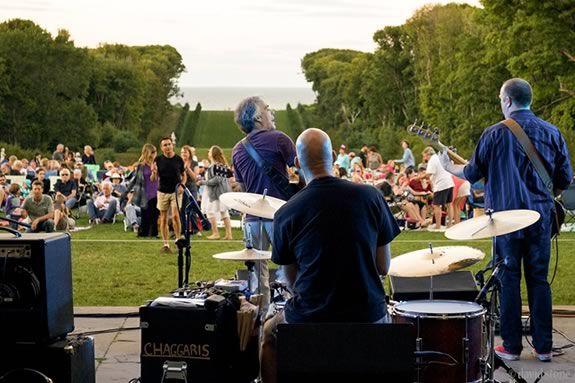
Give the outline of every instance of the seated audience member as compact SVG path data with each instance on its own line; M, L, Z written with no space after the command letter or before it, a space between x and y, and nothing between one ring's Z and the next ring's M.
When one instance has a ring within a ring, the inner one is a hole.
M20 210L21 202L21 195L20 190L21 188L19 184L14 183L9 186L8 190L8 194L5 205L4 210L6 217L15 220L19 220L21 216L21 208ZM10 223L10 226L14 229L20 229L16 223Z
M96 161L94 156L94 152L91 146L87 145L84 148L83 154L81 157L81 162L84 164L90 164L95 165Z
M43 194L43 184L37 180L32 183L32 193L24 202L22 206L22 218L29 218L30 224L32 227L27 231L34 232L53 232L55 227L53 219L54 217L54 208L52 199L47 195Z
M132 203L132 199L134 194L133 190L127 193L127 202L124 211L125 218L124 219L124 231L132 230L137 234L141 223L141 207L136 205Z
M429 222L422 216L419 208L409 190L405 188L402 188L394 184L393 180L395 176L393 173L387 173L383 182L377 185L378 190L379 189L386 200L390 204L395 203L402 211L406 213L407 217L411 219L416 223L416 227L423 227L427 226Z
M110 180L112 183L112 189L113 187L112 195L117 198L121 198L122 194L126 192L126 187L122 181L122 176L118 173L113 173L110 178Z
M26 170L23 166L23 165L22 161L18 160L15 160L11 168L10 175L19 176L26 175Z
M9 185L6 178L5 174L2 172L0 172L0 207L4 206L5 202L6 199L9 193L8 191Z
M387 274L390 262L390 242L401 232L382 195L372 186L355 184L332 176L334 158L330 139L326 133L317 129L307 129L298 137L296 145L297 151L296 163L308 184L276 212L273 224L272 259L276 264L285 265L288 283L293 291L293 297L288 300L283 311L279 312L265 323L261 353L262 383L276 382L276 330L279 323L345 322L380 323L388 321L384 289L379 276ZM347 225L334 225L334 222L345 222ZM297 237L297 244L292 240Z
M102 193L94 199L88 200L87 205L89 220L91 224L108 223L113 223L115 215L117 211L117 199L112 194L112 184L108 181L102 182Z
M43 194L49 195L48 194L50 193L51 183L50 185L50 180L46 178L46 172L44 168L41 167L37 169L36 174L36 178L33 179L33 182L37 180L41 182L43 185Z
M353 172L351 176L351 181L355 183L363 184L366 182L364 170L362 165L361 164L356 162L354 165Z
M75 222L73 218L71 218L70 210L66 207L65 202L65 197L61 194L55 195L54 206L54 218L55 230L60 231L65 231L71 229L75 226Z
M74 208L77 202L77 186L75 182L71 178L71 173L69 169L62 169L60 172L61 179L57 181L54 187L55 195L63 195L65 200L65 205L70 209Z

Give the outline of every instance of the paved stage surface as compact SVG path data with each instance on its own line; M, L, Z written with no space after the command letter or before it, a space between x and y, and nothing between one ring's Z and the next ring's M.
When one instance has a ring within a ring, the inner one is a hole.
M132 379L140 377L140 332L136 330L123 330L111 333L94 335L96 360L96 383L127 383ZM555 357L551 363L542 363L535 359L531 354L528 346L524 340L524 350L520 361L508 362L510 366L522 375L529 382L533 382L541 372L546 372L540 383L553 382L560 383L575 382L575 347L566 350L564 355ZM132 318L121 316L114 318L95 318L75 317L75 333L82 333L88 331L103 330L117 328L126 329L139 326L139 317ZM82 314L91 313L98 314L138 313L138 307L75 307L75 314ZM567 335L570 339L575 340L575 318L566 318L554 317L554 327ZM501 368L496 374L496 378L503 382L514 382ZM554 334L554 346L561 346L569 342L558 334ZM554 309L564 309L575 310L575 306L555 306Z

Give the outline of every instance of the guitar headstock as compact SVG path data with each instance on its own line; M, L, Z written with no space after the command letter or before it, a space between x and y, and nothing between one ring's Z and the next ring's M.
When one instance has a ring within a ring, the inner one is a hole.
M419 126L416 120L415 122L407 127L407 131L412 134L416 135L423 139L424 142L441 150L448 149L445 145L440 142L440 136L438 128L433 128L433 129L422 122Z

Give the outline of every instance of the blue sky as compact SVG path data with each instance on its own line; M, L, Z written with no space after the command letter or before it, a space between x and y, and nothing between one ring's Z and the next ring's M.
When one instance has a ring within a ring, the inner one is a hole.
M387 25L399 25L412 15L414 11L430 1L418 0L389 1L385 0L208 0L201 1L181 0L0 0L0 22L15 18L31 19L53 34L59 29L68 29L77 46L95 47L101 43L119 43L131 45L166 44L174 46L182 55L187 71L181 76L180 86L310 87L301 72L300 61L305 54L323 48L345 48L371 52L376 47L372 39L373 33ZM479 0L470 0L465 2L478 6ZM442 4L448 1L433 1Z

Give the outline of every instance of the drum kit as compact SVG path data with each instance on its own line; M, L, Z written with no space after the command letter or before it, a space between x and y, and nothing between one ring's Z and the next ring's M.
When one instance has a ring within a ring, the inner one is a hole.
M449 239L461 240L492 239L491 262L493 270L489 279L481 288L475 302L443 300L433 300L433 277L470 266L484 258L484 253L479 250L464 246L452 246L424 249L407 253L392 259L389 274L404 277L431 277L430 300L418 300L395 303L390 309L394 323L412 323L416 328L416 350L422 352L428 351L442 356L444 360L425 363L421 357L417 358L418 366L426 366L417 370L417 382L496 382L493 371L502 366L518 383L527 383L520 375L504 363L494 352L495 325L498 319L497 309L499 265L495 263L495 255L496 237L528 227L539 219L539 213L528 210L514 210L495 212L486 209L486 214L460 223L450 228L444 234Z
M485 215L467 220L448 229L445 233L446 238L457 240L472 240L490 238L492 242L491 253L493 270L489 279L483 284L475 302L433 299L433 277L465 268L482 260L485 255L482 251L468 246L458 246L432 247L403 254L391 260L389 275L404 277L430 277L430 299L391 303L390 312L394 323L412 323L416 328L416 351L420 351L419 355L441 355L442 360L425 362L421 356L417 356L417 366L426 366L417 370L417 382L480 382L495 383L494 370L501 366L520 383L527 382L497 357L494 351L495 326L498 319L497 309L499 265L495 263L496 237L528 227L539 219L539 213L529 210L512 210L496 212L486 210ZM227 206L247 214L266 219L273 219L274 213L286 202L260 193L223 193L220 199ZM246 238L246 249L215 254L214 258L223 260L244 261L251 272L249 264L271 259L271 252L253 249L250 238Z

